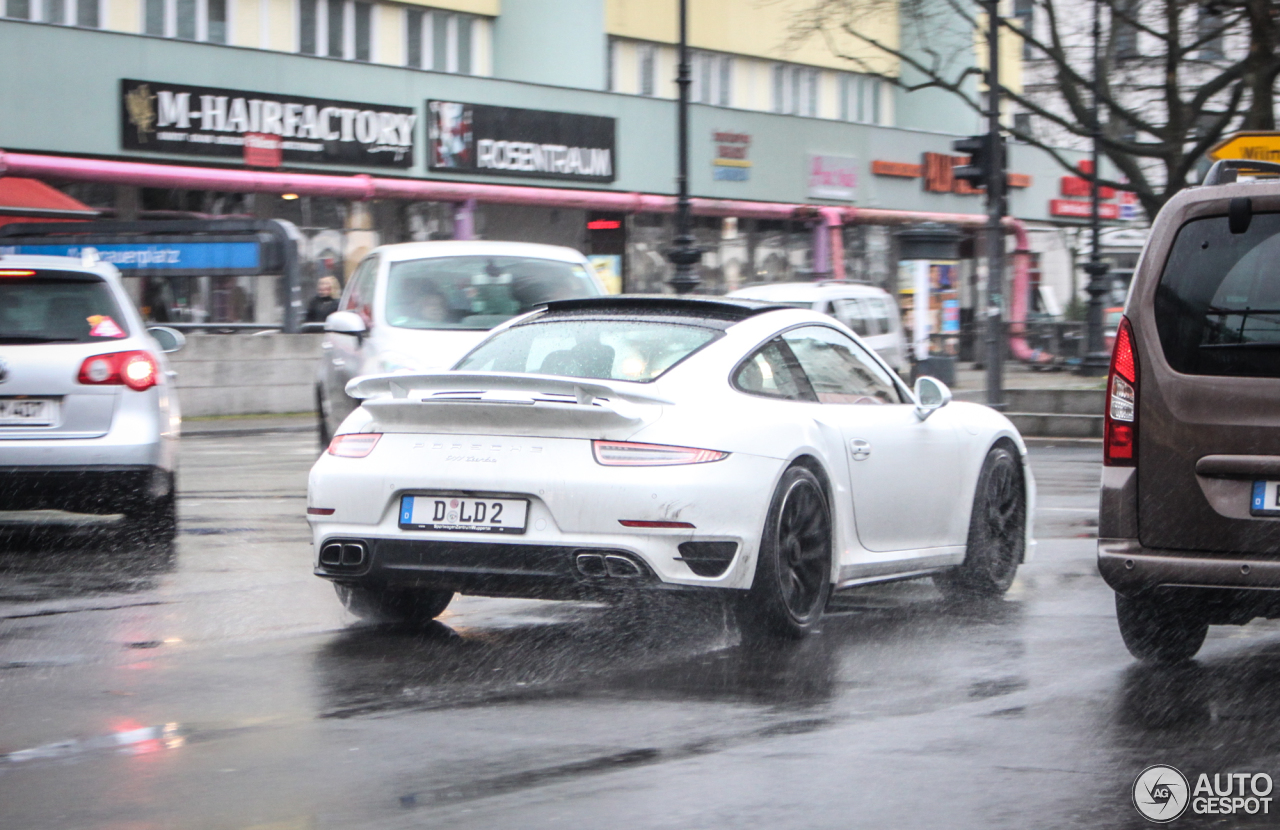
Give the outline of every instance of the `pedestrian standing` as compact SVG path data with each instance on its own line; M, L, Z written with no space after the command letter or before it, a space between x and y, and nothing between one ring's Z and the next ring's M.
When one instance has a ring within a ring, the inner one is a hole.
M316 295L309 301L304 322L322 322L338 308L340 289L337 279L331 276L325 276L318 279Z

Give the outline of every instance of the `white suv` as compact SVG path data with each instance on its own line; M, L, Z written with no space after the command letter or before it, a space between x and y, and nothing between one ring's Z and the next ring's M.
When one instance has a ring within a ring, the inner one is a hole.
M141 541L168 545L175 534L174 475L180 416L163 353L182 347L183 335L169 328L147 329L123 287L117 268L90 257L84 259L43 256L0 256L0 524L25 523L24 511L57 510L83 514L123 514L123 526Z
M888 292L870 285L832 281L764 284L751 286L731 292L728 296L784 303L818 311L834 317L849 328L902 376L909 376L908 348L903 331L899 307Z
M345 394L346 383L362 374L447 369L481 341L492 328L547 301L603 295L605 291L585 257L574 249L540 244L494 241L434 241L381 246L370 253L350 276L337 311L327 317L316 384L320 442L326 446L339 425L360 404Z

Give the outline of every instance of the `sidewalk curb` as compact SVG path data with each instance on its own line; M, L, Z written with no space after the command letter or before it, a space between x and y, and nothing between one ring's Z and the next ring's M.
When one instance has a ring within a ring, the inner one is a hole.
M222 428L210 428L199 425L189 426L185 423L181 430L181 437L231 436L229 437L261 435L265 434L314 433L317 428L314 424L293 424L250 426L241 426Z

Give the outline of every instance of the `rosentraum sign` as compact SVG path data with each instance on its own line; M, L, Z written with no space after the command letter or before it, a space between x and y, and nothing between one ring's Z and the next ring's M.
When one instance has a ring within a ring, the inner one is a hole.
M417 117L414 108L125 79L121 81L121 141L123 149L220 157L244 157L246 135L279 136L284 161L405 168L412 167Z

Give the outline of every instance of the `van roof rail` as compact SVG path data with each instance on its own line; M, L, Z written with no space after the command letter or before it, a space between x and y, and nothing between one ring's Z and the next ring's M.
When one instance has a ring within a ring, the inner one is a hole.
M1280 177L1280 164L1271 162L1242 159L1224 159L1214 163L1203 180L1202 185L1207 186L1221 185L1236 182L1239 171L1243 170L1261 173L1267 178Z

